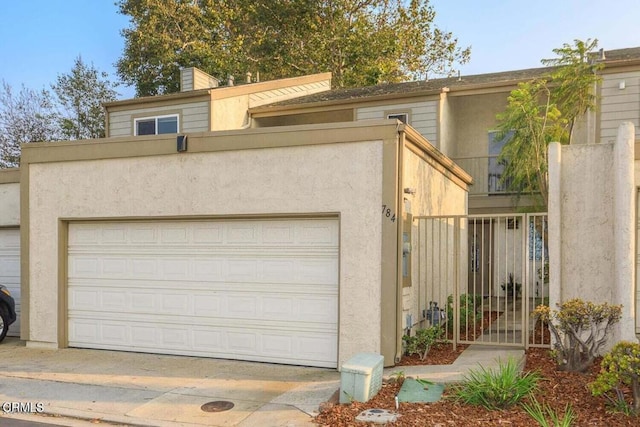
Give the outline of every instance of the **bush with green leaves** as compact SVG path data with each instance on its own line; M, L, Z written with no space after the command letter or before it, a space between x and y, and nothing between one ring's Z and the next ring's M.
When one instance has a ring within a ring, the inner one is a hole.
M506 363L500 362L496 369L486 369L481 366L478 370L473 369L464 377L461 383L453 386L453 394L455 399L464 403L483 407L490 410L507 408L516 404L535 390L541 377L538 372L531 372L521 373L518 362L513 358L509 358Z
M421 360L425 360L428 353L433 345L444 336L444 330L438 326L433 326L417 330L415 336L403 335L403 340L405 343L407 354L411 355L414 354L418 354Z
M603 395L612 403L614 408L628 414L640 415L640 344L636 342L621 341L614 346L610 352L605 355L601 363L601 369L600 373L594 382L590 384L591 393L596 396ZM633 402L630 406L625 399L623 390L627 387L631 388Z
M534 316L547 324L554 338L554 347L558 369L564 371L583 372L592 365L599 352L606 343L609 334L613 325L621 319L622 305L609 305L608 303L596 304L578 299L572 299L558 305L559 309L553 311L547 306L541 305L536 308Z
M522 405L523 409L542 427L570 427L576 418L576 414L571 405L567 404L564 410L564 416L560 417L548 404L540 404L532 395L530 404L524 403ZM551 422L548 421L550 418Z
M459 312L459 325L462 330L468 327L474 327L476 323L482 320L482 313L480 312L482 301L482 296L473 294L461 294L459 298L460 299ZM453 330L454 307L453 306L453 295L449 295L447 299L447 313L448 327L450 331Z

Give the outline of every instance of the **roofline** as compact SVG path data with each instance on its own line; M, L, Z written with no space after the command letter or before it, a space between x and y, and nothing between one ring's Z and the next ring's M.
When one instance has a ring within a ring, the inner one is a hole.
M481 91L486 88L487 93L491 93L496 92L489 89L501 89L507 87L515 87L518 83L532 79L530 78L519 78L495 82L479 83L460 86L445 86L435 89L420 90L412 92L394 92L381 95L365 96L355 98L326 100L300 104L275 105L271 104L250 108L249 112L252 116L259 117L267 117L281 112L288 111L303 110L307 111L311 109L320 110L330 106L368 103L379 101L386 101L394 99L403 99L430 96L438 96L442 93L473 91ZM549 70L553 67L542 67L530 69L542 72L544 70ZM473 75L475 76L490 75L496 73Z
M184 99L195 98L208 95L212 99L223 99L231 97L245 95L257 92L277 89L298 84L306 84L331 80L332 76L330 72L314 74L245 84L234 86L225 86L174 93L163 95L149 96L108 102L103 104L107 110L114 107L118 107L179 100Z

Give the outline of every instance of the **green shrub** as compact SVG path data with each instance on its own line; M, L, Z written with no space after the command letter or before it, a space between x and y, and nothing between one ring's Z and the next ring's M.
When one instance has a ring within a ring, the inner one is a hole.
M509 358L506 363L500 363L496 370L485 368L481 366L479 370L470 370L461 383L453 387L453 393L456 399L465 403L480 406L490 410L507 408L517 403L536 389L541 375L536 372L520 373L516 359Z
M407 355L418 354L421 360L424 360L432 346L434 344L444 336L444 330L438 326L432 326L427 328L417 330L415 336L409 336L407 335L403 336L403 341L405 342Z
M542 405L532 396L530 405L525 403L522 404L523 409L542 427L570 427L575 419L576 418L576 414L570 404L565 405L564 416L561 418L548 404ZM551 418L551 422L547 421L547 417Z
M552 311L548 306L539 305L534 312L536 318L547 324L554 338L554 348L556 356L556 361L559 370L582 372L591 366L606 342L610 331L614 324L621 319L622 305L596 304L578 299L573 299L559 305L559 310Z
M482 295L466 294L460 294L459 317L459 325L461 329L465 328L469 326L473 327L478 322L482 320L482 313L480 312L482 301ZM449 330L453 330L453 318L454 314L453 299L453 295L449 295L447 299L447 317Z
M627 414L633 414L640 415L640 344L625 341L621 341L615 345L611 351L602 360L600 373L594 382L590 384L591 393L596 396L603 395L613 404L614 409L621 411ZM624 397L623 388L625 385L631 388L633 399L632 405L628 405Z

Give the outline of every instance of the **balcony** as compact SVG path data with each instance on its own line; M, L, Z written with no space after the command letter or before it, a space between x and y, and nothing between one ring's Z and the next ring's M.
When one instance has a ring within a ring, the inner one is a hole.
M468 157L464 157L452 158L455 162L473 177L474 183L469 189L469 196L488 195L508 195L512 193L508 188L509 186L507 182L501 182L502 173L505 167L499 163L497 154L496 156Z

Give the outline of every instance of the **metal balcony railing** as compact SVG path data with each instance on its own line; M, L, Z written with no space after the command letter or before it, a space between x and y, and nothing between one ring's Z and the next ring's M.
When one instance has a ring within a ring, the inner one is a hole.
M483 156L481 157L464 157L452 158L455 162L473 177L474 183L469 190L469 195L510 194L508 182L502 182L502 172L505 166L498 164L498 156Z

